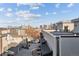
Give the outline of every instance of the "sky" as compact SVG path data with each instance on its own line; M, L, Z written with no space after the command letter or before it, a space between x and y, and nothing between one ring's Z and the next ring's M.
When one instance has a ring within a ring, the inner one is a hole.
M79 4L74 3L76 4L68 3L0 3L0 27L13 26L27 25L38 26L42 24L46 24L55 23L59 21L69 20L79 17Z

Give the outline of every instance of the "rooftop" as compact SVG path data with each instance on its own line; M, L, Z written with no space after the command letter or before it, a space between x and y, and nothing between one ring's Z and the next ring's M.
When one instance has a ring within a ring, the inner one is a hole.
M77 18L75 19L70 20L73 22L79 22L79 18Z

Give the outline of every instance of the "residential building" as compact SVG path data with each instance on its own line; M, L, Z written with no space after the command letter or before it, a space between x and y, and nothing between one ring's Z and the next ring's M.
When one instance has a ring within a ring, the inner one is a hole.
M24 31L26 30L23 29L11 28L7 28L9 29L1 29L0 34L1 32L0 37L0 54L5 53L3 52L9 49L9 48L14 47L21 43L22 41L26 39L27 36L26 35ZM15 44L14 45L14 43L15 43Z
M67 30L67 32L70 32L74 30L74 23L73 23L70 21L62 21L64 22L60 22L56 23L56 30L60 31L64 31Z
M79 33L79 18L71 20L74 24L74 31L72 32L77 33Z

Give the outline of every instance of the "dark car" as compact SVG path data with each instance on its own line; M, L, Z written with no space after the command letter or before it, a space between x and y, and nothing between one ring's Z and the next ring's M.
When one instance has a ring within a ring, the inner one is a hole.
M23 43L22 48L27 49L29 49L29 45L24 44Z

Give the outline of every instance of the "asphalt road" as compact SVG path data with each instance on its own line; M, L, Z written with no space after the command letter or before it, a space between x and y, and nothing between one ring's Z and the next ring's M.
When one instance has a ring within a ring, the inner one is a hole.
M32 56L32 49L33 49L39 45L37 44L33 43L35 44L31 44L29 48L30 49L26 49L22 48L17 55L16 53L16 56Z

